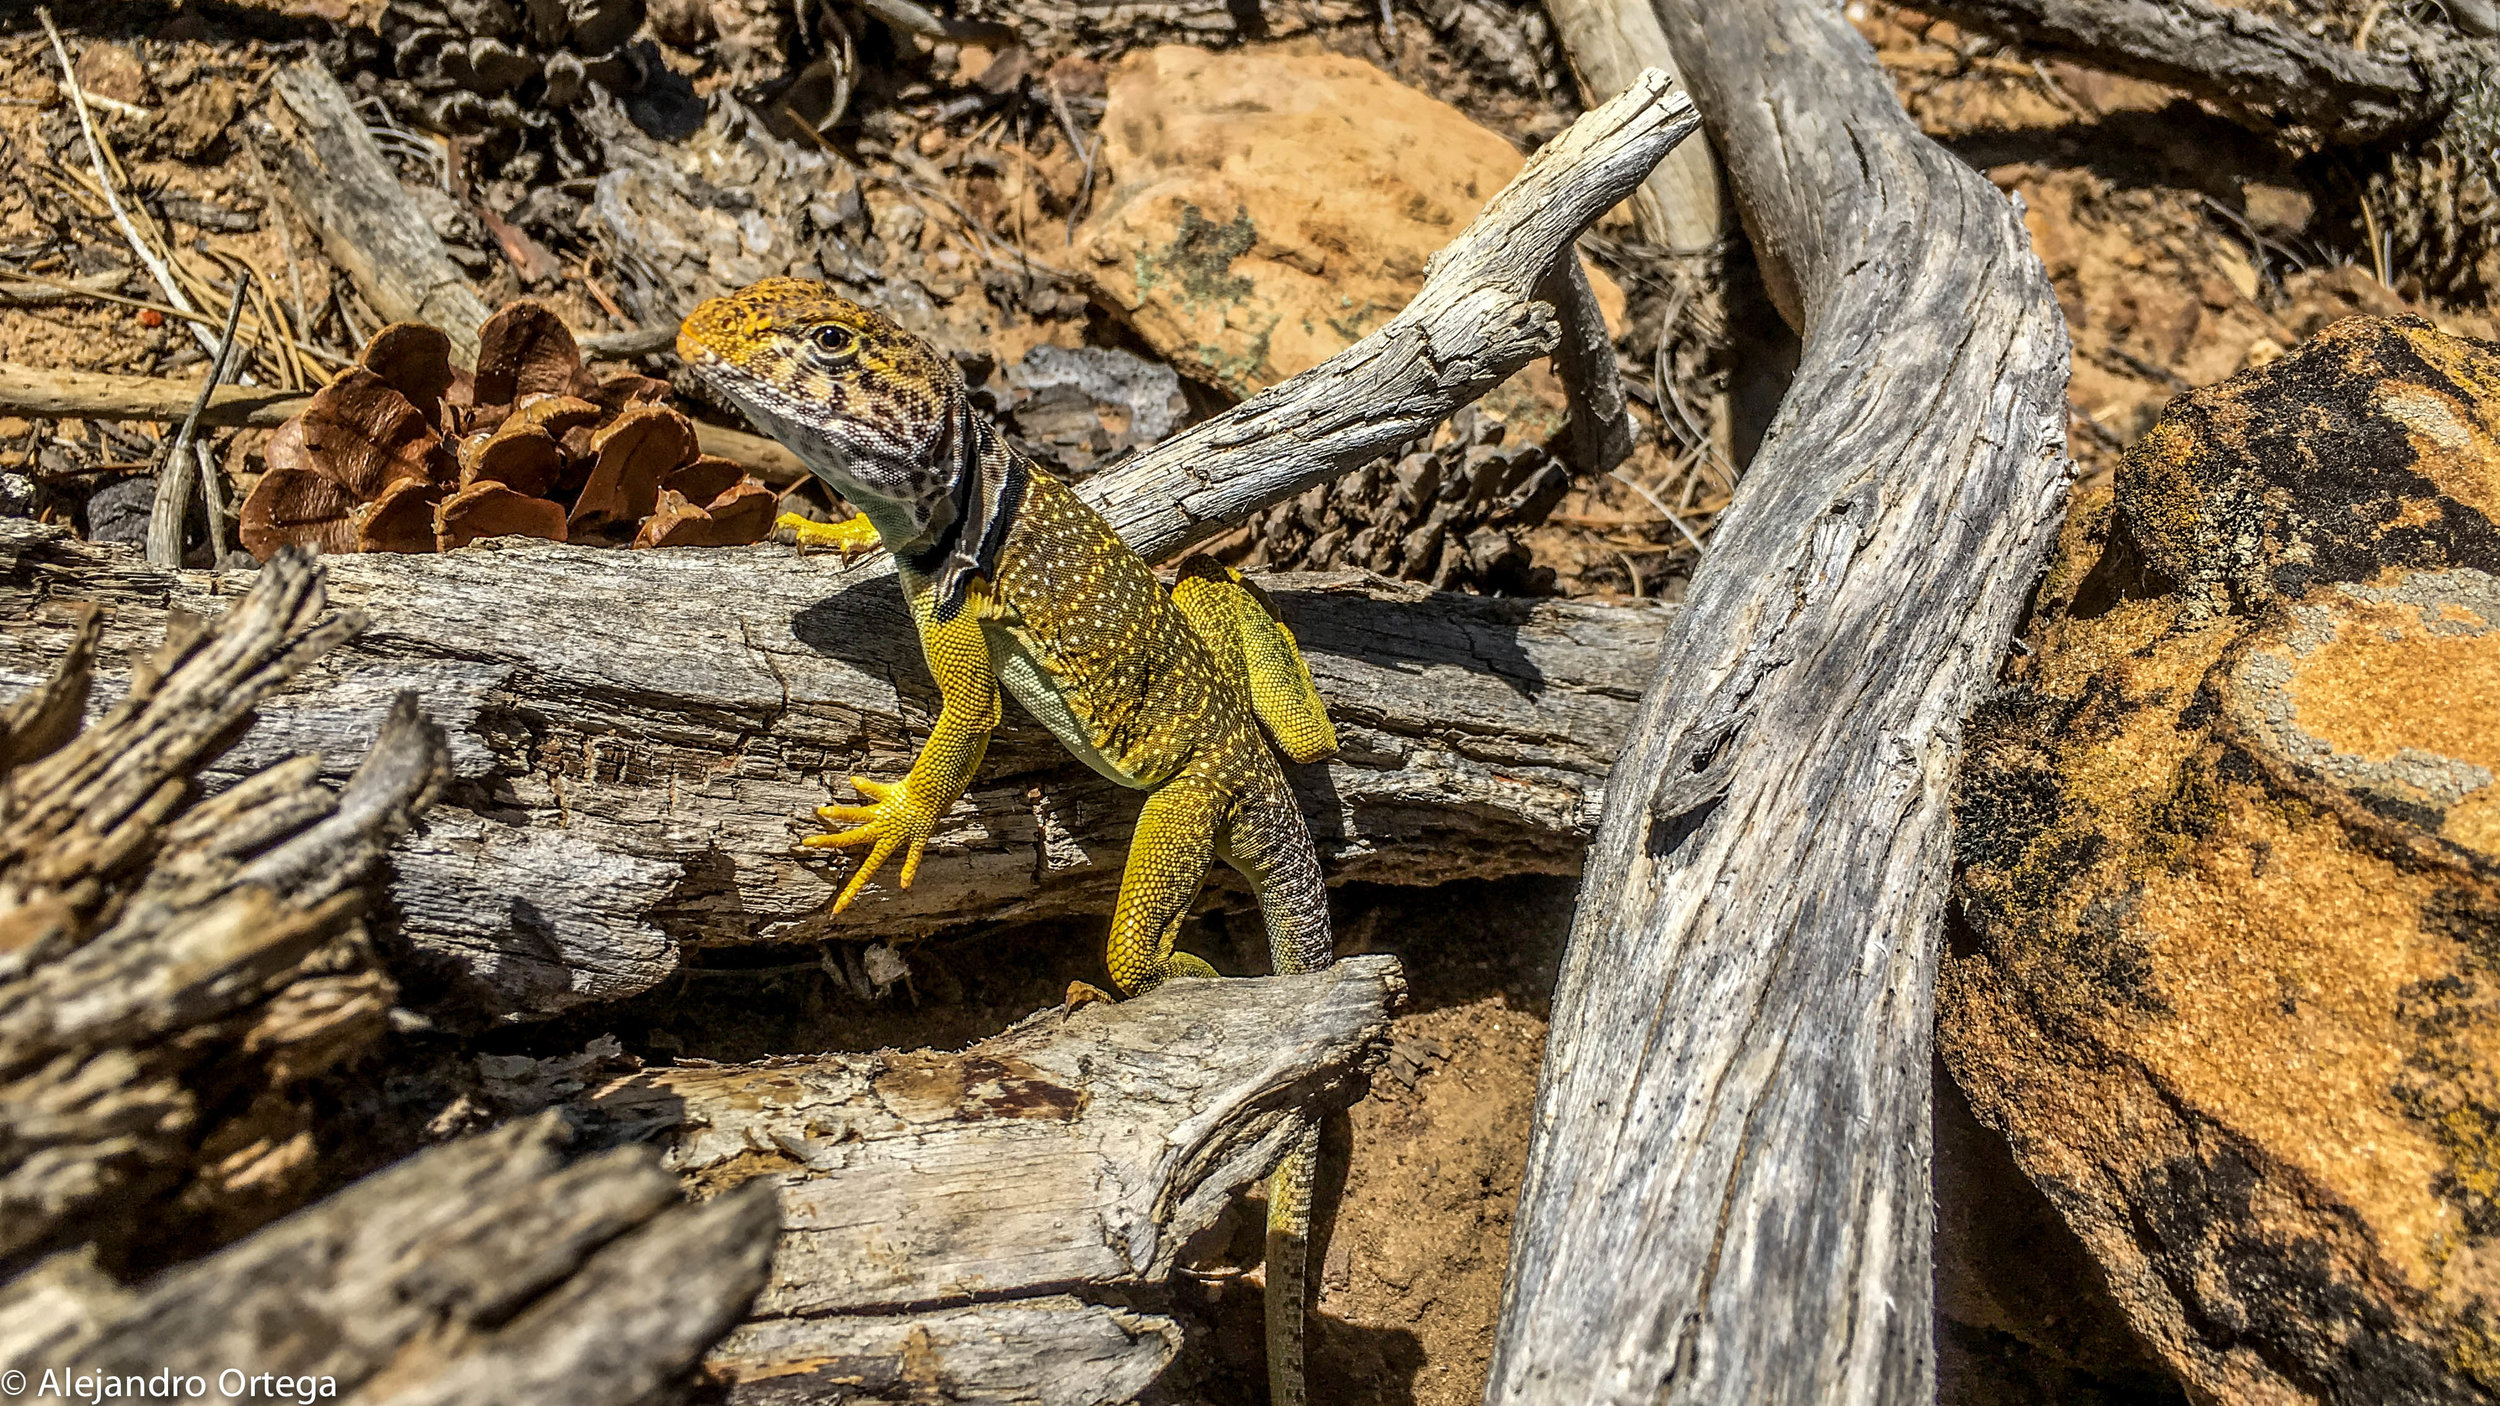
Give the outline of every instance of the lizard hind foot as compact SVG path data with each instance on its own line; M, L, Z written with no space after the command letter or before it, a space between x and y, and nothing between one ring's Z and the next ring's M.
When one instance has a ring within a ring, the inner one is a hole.
M1097 987L1084 981L1071 981L1066 988L1062 1010L1068 1014L1088 1004L1116 1004L1117 998Z

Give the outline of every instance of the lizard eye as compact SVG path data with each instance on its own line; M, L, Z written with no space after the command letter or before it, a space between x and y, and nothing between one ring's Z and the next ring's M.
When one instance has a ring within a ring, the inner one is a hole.
M848 362L858 355L860 340L859 336L849 329L836 325L827 325L815 329L810 338L814 350L820 359L833 364Z

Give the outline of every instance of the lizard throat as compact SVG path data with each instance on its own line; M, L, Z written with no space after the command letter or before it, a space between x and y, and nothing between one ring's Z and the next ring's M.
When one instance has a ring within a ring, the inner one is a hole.
M960 610L975 579L996 579L998 556L1013 529L1024 500L1031 469L1020 454L1013 452L964 398L950 408L948 433L941 445L940 463L952 461L953 472L945 522L922 540L897 551L897 560L906 570L928 579L938 592L937 611L940 621L951 619Z

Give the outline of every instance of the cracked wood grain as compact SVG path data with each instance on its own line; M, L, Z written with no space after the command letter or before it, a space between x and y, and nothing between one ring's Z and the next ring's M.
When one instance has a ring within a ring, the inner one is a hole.
M360 920L379 884L383 855L426 802L447 769L442 739L402 694L351 758L355 772L334 792L305 761L280 759L209 800L196 800L189 784L226 746L252 707L345 638L358 622L326 611L318 567L289 553L220 618L169 621L161 646L138 657L119 699L83 728L107 621L91 604L65 607L73 632L50 674L11 701L0 762L0 1275L56 1248L84 1244L120 1256L139 1240L198 1234L201 1223L282 1210L309 1145L284 1149L311 1122L307 1079L376 1045L394 989L375 961ZM241 1160L203 1150L259 1141L263 1155Z
M1768 283L1805 342L1797 376L1693 583L1607 797L1558 988L1486 1400L1493 1403L1922 1402L1933 1399L1928 1158L1931 999L1947 876L1948 803L1963 716L1993 679L2063 509L2067 329L2012 202L1910 124L1872 55L1835 7L1801 0L1733 6L1662 0L1658 12L1729 172Z
M192 782L229 750L250 713L363 625L355 611L331 611L318 563L289 549L216 614L167 616L155 648L131 655L125 613L63 602L72 633L50 673L0 711L0 1374L9 1392L52 1400L152 1394L119 1382L197 1376L240 1398L227 1372L290 1379L280 1395L408 1405L502 1399L612 1406L669 1402L695 1360L736 1321L763 1282L778 1210L760 1190L684 1208L673 1179L640 1149L576 1160L570 1125L552 1115L432 1150L317 1201L316 1103L339 1090L312 1083L381 1052L394 991L361 921L380 895L384 853L423 809L450 769L444 739L403 691L392 699L344 786L324 786L316 757L281 758L205 795ZM118 697L82 727L103 656L128 657ZM130 1284L102 1268L158 1263L223 1246ZM47 1373L87 1380L58 1389Z
M753 1314L706 1362L738 1406L821 1400L838 1388L860 1401L957 1401L1089 1406L1139 1397L1175 1359L1187 1326L1170 1303L1170 1282L1188 1247L1321 1119L1361 1096L1405 987L1394 958L1358 955L1312 975L1219 982L1175 981L1131 1001L1046 1010L961 1052L889 1051L644 1070L583 1096L572 1115L610 1138L657 1140L669 1166L704 1193L761 1182L777 1187L784 1232Z
M910 938L967 925L1109 912L1138 799L1071 761L1046 732L1012 711L972 792L947 822L910 892L874 887L839 920L824 912L845 872L790 853L791 825L852 774L895 776L907 766L937 702L889 573L777 548L627 552L533 544L432 555L327 558L331 598L370 617L364 633L258 707L260 721L210 775L218 783L297 751L343 776L398 689L414 689L448 735L454 784L394 853L393 912L418 957L411 988L439 1003L523 1017L646 990L676 969L684 943ZM1343 756L1294 776L1333 879L1400 883L1577 870L1611 763L1673 609L1471 598L1341 574L1269 579L1337 716ZM250 577L153 571L124 550L78 543L57 529L0 521L0 689L30 683L53 667L76 625L66 601L97 601L115 613L114 641L152 640L172 604L206 609ZM97 666L103 697L124 687L128 655L109 651ZM1223 887L1214 901L1247 905L1246 891Z

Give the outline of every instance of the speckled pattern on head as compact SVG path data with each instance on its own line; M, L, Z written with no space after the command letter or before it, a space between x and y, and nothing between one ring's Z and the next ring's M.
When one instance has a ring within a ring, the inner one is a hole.
M1174 597L1092 508L1013 449L975 408L952 359L881 314L803 280L775 279L700 305L685 322L678 344L687 364L861 509L894 556L942 702L927 743L901 783L852 778L870 804L823 806L810 847L871 847L834 906L845 908L889 856L900 851L905 888L939 819L962 798L1009 693L1090 767L1146 792L1112 922L1105 958L1114 981L1133 994L1175 977L1215 977L1214 968L1174 944L1213 859L1228 861L1255 885L1278 973L1314 971L1333 960L1326 891L1308 828L1261 726L1298 762L1334 755L1336 739L1292 635L1235 573L1201 557L1184 564ZM1304 1259L1316 1148L1315 1130L1286 1155L1270 1185L1268 1346L1273 1400L1283 1406L1301 1404ZM807 528L801 541L850 542L852 535Z

